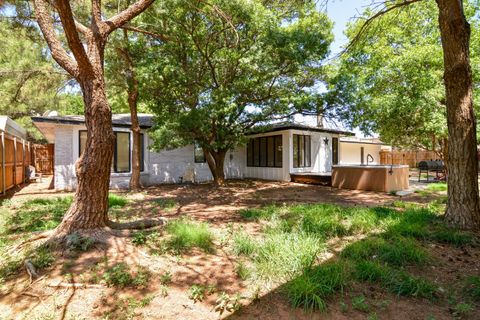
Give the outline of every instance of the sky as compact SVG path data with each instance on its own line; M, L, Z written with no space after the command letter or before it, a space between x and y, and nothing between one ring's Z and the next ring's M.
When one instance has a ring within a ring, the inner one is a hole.
M334 32L334 41L331 46L330 51L331 49L330 57L333 57L338 54L347 43L347 39L344 34L347 23L360 14L365 8L375 0L328 0L326 11L329 17L334 22L333 34ZM316 117L306 117L298 115L294 118L296 122L300 122L312 125L316 125ZM342 129L346 129L339 123L332 124L328 122L324 124L328 127L336 127ZM352 131L359 137L365 137L363 133L358 129L356 128Z
M327 13L330 18L334 23L334 27L333 31L335 39L331 47L332 56L340 52L342 47L347 43L347 40L343 33L345 29L348 22L353 18L358 15L364 10L366 6L373 2L370 0L329 0L326 9Z

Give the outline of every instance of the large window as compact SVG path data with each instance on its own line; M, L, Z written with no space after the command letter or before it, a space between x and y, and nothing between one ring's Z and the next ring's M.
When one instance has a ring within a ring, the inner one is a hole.
M195 143L194 146L194 162L197 163L204 163L206 162L205 155L201 146L197 143Z
M308 135L297 135L293 134L293 168L310 167L311 165L311 137Z
M273 136L254 138L250 139L247 145L247 166L252 167L282 167L282 135Z
M112 171L116 173L126 173L131 171L131 155L132 149L130 141L130 132L122 132L118 131L114 132L115 136L114 153L112 165ZM140 170L144 172L144 135L140 133L139 149L140 147ZM87 136L87 131L79 131L79 154L83 153L85 149Z

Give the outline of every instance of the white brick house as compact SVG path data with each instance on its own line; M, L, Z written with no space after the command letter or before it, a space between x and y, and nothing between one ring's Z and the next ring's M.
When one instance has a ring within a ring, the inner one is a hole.
M228 152L225 161L225 173L227 179L253 178L282 181L290 181L293 174L306 173L330 175L333 165L339 162L339 136L353 135L349 132L288 123L271 125L268 130L263 130L249 135L249 143ZM151 142L147 131L152 125L152 115L140 114L139 118L142 135L142 164L141 181L146 186L166 183L203 182L212 180L212 175L200 149L190 145L178 149L155 152L149 149ZM86 134L83 116L45 116L41 117L32 117L33 122L49 142L55 144L54 185L56 190L72 190L76 187L75 164L83 149ZM117 139L111 177L111 188L128 188L131 172L131 151L132 139L130 117L126 114L117 114L112 117L113 126Z

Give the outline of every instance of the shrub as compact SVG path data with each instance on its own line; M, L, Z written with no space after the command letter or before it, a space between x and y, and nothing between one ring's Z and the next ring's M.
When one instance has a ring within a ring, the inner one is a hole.
M308 269L302 274L285 285L285 289L290 302L293 307L302 307L307 310L325 310L327 305L326 304L325 299L336 292L343 289L347 284L349 276L349 267L347 264L340 262L331 262L319 266L312 269Z
M107 285L112 286L125 287L131 285L133 281L133 279L130 273L129 267L124 263L119 263L107 269L103 275L103 278L107 284Z
M72 250L79 251L77 250L85 251L89 250L91 247L95 242L94 238L86 237L82 236L75 232L67 236L66 240L66 244L69 249Z
M51 266L55 260L55 257L47 247L43 246L41 246L30 254L28 258L30 259L35 268L40 269L46 268Z
M165 243L165 250L177 253L190 249L194 247L201 249L206 252L213 252L213 235L206 223L198 223L185 219L180 219L168 224L166 229L171 237Z

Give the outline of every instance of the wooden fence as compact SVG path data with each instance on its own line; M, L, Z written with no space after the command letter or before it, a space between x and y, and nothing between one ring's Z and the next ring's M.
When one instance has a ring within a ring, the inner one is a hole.
M405 151L399 150L389 151L385 151L381 150L380 153L380 163L383 164L388 165L393 163L395 165L408 165L412 168L417 168L420 161L433 160L440 159L436 152L430 151Z
M54 144L48 144L44 145L36 144L32 146L32 165L34 165L36 173L41 173L45 175L49 175L53 174L54 168Z
M23 184L27 179L28 168L30 164L31 154L31 147L30 143L22 139L11 136L4 132L1 132L0 151L0 193L4 193L15 186Z

